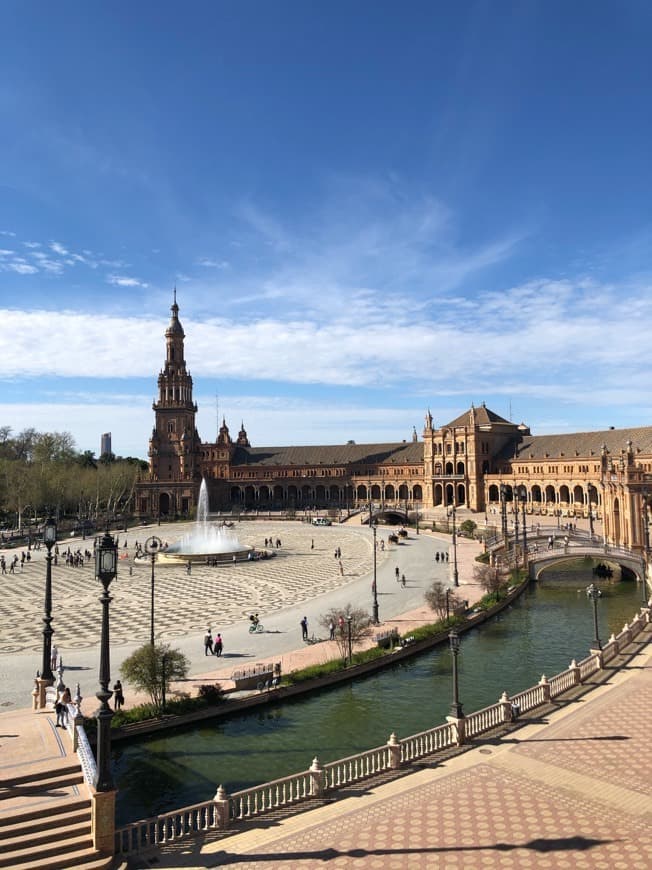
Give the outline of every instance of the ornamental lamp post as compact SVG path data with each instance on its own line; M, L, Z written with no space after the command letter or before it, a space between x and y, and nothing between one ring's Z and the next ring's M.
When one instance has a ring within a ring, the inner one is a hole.
M454 630L449 633L449 642L452 655L453 677L453 702L451 706L451 716L457 719L465 718L462 710L462 706L459 700L458 675L458 668L457 661L460 648L460 638L458 632Z
M52 636L54 632L51 626L52 614L52 549L56 542L57 536L57 529L55 520L50 516L45 523L43 531L43 539L47 550L45 595L43 625L43 648L41 673L44 684L52 685L54 681L51 664Z
M507 488L505 484L501 482L500 487L501 519L503 545L504 549L508 549L507 523L506 502L506 496Z
M150 555L151 569L151 582L150 605L150 643L152 647L155 645L154 619L155 593L155 566L156 556L163 546L163 541L156 536L151 536L145 541L144 550Z
M594 622L594 644L596 649L601 650L602 648L601 641L599 636L598 619L598 601L602 594L600 590L592 583L586 590L587 598L592 601Z
M526 488L523 484L520 488L520 492L522 512L522 527L523 543L524 565L526 565L528 556L527 533L527 519L526 514L527 492Z
M458 564L457 559L457 547L456 524L456 508L455 501L453 501L452 511L453 527L452 533L453 555L453 582L455 587L459 586Z
M352 665L352 617L350 614L346 617L348 625L348 644L349 660L349 664Z
M108 588L117 575L118 544L107 530L102 538L97 541L95 550L96 576L102 584L103 590L100 600L102 605L102 616L99 679L101 689L96 694L101 706L96 713L97 723L97 772L94 784L98 792L111 791L113 787L110 760L111 737L110 732L113 713L108 703L113 693L109 690L110 674L109 607L111 600Z
M644 533L644 543L645 551L643 583L643 606L648 607L648 591L647 582L649 567L650 546L649 525L649 510L648 491L646 487L642 493L642 502Z
M372 522L373 538L373 608L373 623L377 625L379 624L379 609L377 593L377 522Z

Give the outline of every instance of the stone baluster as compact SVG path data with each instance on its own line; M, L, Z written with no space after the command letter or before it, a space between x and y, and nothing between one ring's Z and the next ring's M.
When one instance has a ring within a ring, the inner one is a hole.
M397 770L401 768L401 744L394 732L392 732L387 742L387 746L389 747L390 757L389 761L391 770Z
M36 676L34 680L34 686L31 693L32 697L32 710L37 711L40 706L40 689L39 687L40 671L36 671Z
M314 757L310 769L309 767L310 781L310 793L312 797L319 798L323 797L324 791L324 782L323 769L319 761L318 757Z
M226 829L229 825L229 801L227 792L223 785L220 784L213 800L215 809L215 827L219 829Z
M542 688L543 699L543 703L549 703L551 699L550 685L548 680L545 674L543 674L540 680L538 685Z
M618 654L620 650L619 648L619 644L616 638L614 633L612 633L607 643L613 645L614 653L614 654Z
M577 664L576 660L574 658L570 664L568 670L572 672L574 685L579 685L581 682L581 670Z

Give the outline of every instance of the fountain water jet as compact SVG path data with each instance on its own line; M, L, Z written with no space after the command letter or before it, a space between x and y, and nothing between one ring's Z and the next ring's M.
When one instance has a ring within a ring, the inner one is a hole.
M224 562L248 560L253 552L253 547L240 543L235 532L222 525L211 523L208 518L208 492L205 480L202 479L199 496L195 528L158 555L158 561L164 564L171 563L204 562L208 559Z

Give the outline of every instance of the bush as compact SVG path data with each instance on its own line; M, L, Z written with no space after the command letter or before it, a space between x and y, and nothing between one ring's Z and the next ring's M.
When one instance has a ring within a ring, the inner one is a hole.
M199 686L198 694L200 699L203 699L207 705L212 705L220 703L224 699L223 692L221 685L217 683L213 684L203 684Z
M325 676L344 669L344 665L340 659L335 659L328 662L307 667L290 673L284 676L282 682L285 684L290 685Z
M191 664L184 654L166 644L146 644L132 653L123 663L120 670L125 680L150 696L152 703L159 710L161 706L164 694L168 694L171 681L185 679Z

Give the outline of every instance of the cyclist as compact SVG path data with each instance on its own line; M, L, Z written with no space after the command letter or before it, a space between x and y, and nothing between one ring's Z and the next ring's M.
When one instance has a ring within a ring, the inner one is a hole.
M259 618L258 613L257 613L249 615L249 619L252 625L252 629L254 630L258 627L259 623Z

